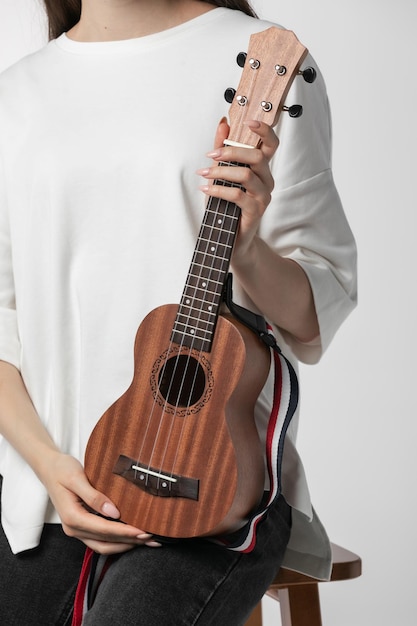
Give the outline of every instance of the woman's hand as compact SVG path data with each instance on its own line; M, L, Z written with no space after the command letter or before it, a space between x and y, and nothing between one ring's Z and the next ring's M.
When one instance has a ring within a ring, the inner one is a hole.
M115 505L103 494L93 488L89 482L82 466L76 459L59 451L35 410L19 371L11 364L0 361L0 432L29 464L44 485L61 519L64 531L67 535L78 538L95 551L104 554L120 553L144 544L153 547L160 545L150 535L137 528L118 522L120 514Z
M214 163L211 167L198 170L198 174L202 176L210 183L218 179L241 185L243 188L209 184L201 186L200 189L209 196L223 199L235 203L242 211L238 235L234 250L234 262L246 255L254 239L261 219L271 199L271 194L274 187L274 181L269 166L269 162L278 148L279 141L273 129L265 123L257 121L249 121L245 122L253 132L257 134L261 141L260 146L254 149L228 146L224 146L224 140L228 137L229 127L225 118L219 124L215 139L214 150L206 155L213 159ZM223 162L239 162L250 167L224 167L218 163Z
M124 552L136 546L145 544L152 547L159 545L152 540L152 536L137 528L101 517L93 512L118 521L120 514L114 504L104 495L91 486L80 463L74 458L60 452L36 412L19 371L11 364L0 361L0 432L29 464L46 488L61 519L64 531L67 535L78 538L95 551L104 554Z
M48 459L46 477L42 477L51 499L60 517L64 531L68 536L75 537L79 539L96 552L103 554L112 554L124 552L141 545L156 547L161 545L152 540L152 535L146 533L137 528L116 521L112 521L101 516L118 520L120 515L115 505L103 494L92 487L87 478L81 464L73 457L57 452Z
M209 183L200 188L207 195L235 203L241 210L241 218L232 256L233 272L247 294L267 319L294 336L300 342L310 342L320 334L313 296L308 278L301 266L290 258L283 257L257 235L259 224L271 200L274 183L269 164L279 145L279 141L273 129L264 123L257 121L249 121L245 122L260 139L259 147L254 149L229 146L223 144L229 133L229 126L224 118L217 129L214 150L207 155L215 161L212 166L198 171ZM210 184L217 179L239 184L244 188ZM227 167L219 165L221 161L243 163L243 167Z

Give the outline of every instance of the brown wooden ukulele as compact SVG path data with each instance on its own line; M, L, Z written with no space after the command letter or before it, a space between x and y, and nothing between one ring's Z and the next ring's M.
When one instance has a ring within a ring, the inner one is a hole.
M149 313L137 331L134 352L134 377L127 391L104 413L91 434L85 454L85 470L92 485L112 499L121 512L121 520L155 535L172 538L215 535L236 530L244 524L250 511L259 503L264 487L264 467L263 454L254 420L254 406L267 378L270 365L270 351L251 330L231 316L220 314L224 288L241 211L235 204L210 197L204 216L180 304L161 306ZM281 111L286 109L293 118L301 115L301 106L282 107L288 90L307 52L292 32L273 27L251 37L248 54L237 56L243 71L237 92L227 90L224 97L231 102L229 144L256 147L260 139L242 122L247 119L260 119L271 125L275 124ZM309 68L302 73L309 83L314 79L314 70ZM214 184L231 184L219 180Z

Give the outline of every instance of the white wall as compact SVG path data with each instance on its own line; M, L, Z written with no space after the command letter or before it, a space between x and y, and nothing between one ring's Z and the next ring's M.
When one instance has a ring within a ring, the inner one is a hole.
M319 366L302 368L303 392L303 415L299 443L306 463L315 504L333 540L357 552L363 557L364 574L359 580L321 586L324 626L412 626L417 623L415 615L414 562L417 557L417 541L414 527L416 462L414 421L417 417L413 357L416 352L415 255L416 208L415 191L416 94L415 79L417 4L414 0L315 0L280 1L256 0L255 5L261 15L291 28L312 52L325 75L333 111L335 177L358 242L360 257L360 306L345 324ZM36 0L0 0L0 70L41 44L44 39ZM278 607L270 600L264 602L265 626L280 623L273 616Z

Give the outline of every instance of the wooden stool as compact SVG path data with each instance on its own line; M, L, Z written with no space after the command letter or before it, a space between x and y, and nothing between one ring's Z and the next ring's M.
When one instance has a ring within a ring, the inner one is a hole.
M322 582L308 576L289 570L281 568L267 591L267 595L279 601L280 605L282 626L322 626L318 583ZM346 580L355 578L361 575L361 560L359 556L335 544L331 544L333 559L333 565L331 577L331 581ZM260 602L244 626L262 626L262 607Z

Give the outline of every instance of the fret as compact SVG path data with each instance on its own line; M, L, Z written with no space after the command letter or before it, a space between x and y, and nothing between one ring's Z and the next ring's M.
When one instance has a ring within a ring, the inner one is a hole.
M181 301L181 307L185 309L187 307L191 309L193 308L197 308L202 311L204 308L208 311L212 310L215 303L213 300L211 303L208 297L199 298L198 295L193 295L193 297L188 298L184 296ZM213 292L213 296L217 297L217 293ZM200 302L202 306L197 306ZM204 297L207 294L204 292Z
M179 311L174 327L176 327L178 319L178 324L188 324L198 322L199 325L207 324L215 324L216 320L216 312L200 309L196 312L193 308L187 307L186 308L182 307L181 312Z
M216 264L221 266L219 267L208 267L203 263L191 263L189 274L189 278L194 278L198 281L199 280L211 280L215 282L219 280L223 275L225 270L227 270L229 263L227 259L220 263L220 262ZM187 285L188 283L191 281L187 281Z
M218 269L214 268L208 268L203 265L192 264L185 287L199 287L205 289L207 286L207 282L211 282L214 286L217 283L223 284L224 280L224 271L228 269L228 264L224 264L224 266Z
M210 286L218 288L211 289L207 287L198 287L191 285L187 285L187 289L184 292L181 302L188 306L196 306L192 304L199 300L202 302L207 302L209 305L213 300L223 289L224 281L222 282L219 281Z
M200 265L204 265L210 268L214 265L216 269L223 263L228 263L230 257L230 253L231 245L228 250L224 250L229 253L225 255L219 254L215 254L209 250L210 251L196 251L193 260L193 264Z
M235 234L235 230L229 229L223 229L219 226L211 226L205 224L201 229L197 244L201 247L202 242L206 242L210 243L214 245L221 245L228 246L230 250L231 246L232 247Z
M214 329L209 332L202 332L198 330L193 332L189 329L185 329L181 330L174 329L172 333L172 340L178 344L183 345L198 350L202 350L208 352L210 351L211 345Z
M217 315L217 311L220 301L220 297L218 293L213 293L213 297L211 301L206 297L200 298L196 295L190 298L184 297L182 299L178 311L178 315L196 315L200 316L200 314Z
M233 240L230 236L231 241L225 242L218 240L213 240L200 237L197 242L196 251L197 251L203 254L208 254L214 256L220 256L225 257L229 255L232 248Z
M181 304L192 307L197 306L199 301L206 303L208 307L213 304L218 295L222 293L224 284L224 280L212 281L203 281L199 284L194 284L188 281L185 286L181 300Z
M230 243L229 240L232 241L236 231L235 227L235 223L231 223L228 227L222 227L220 221L217 215L217 223L213 225L208 224L204 224L201 230L200 234L200 238L209 240L214 242L218 241L225 244ZM235 221L238 223L238 220Z
M197 306L198 302L204 303L209 306L215 302L216 298L220 297L223 290L223 283L217 283L218 287L218 290L213 290L201 288L192 288L186 292L184 292L181 302L190 307L195 308L201 309L202 307Z
M192 325L176 321L174 327L174 332L176 332L193 338L205 340L209 340L211 336L213 329L213 325L209 328L204 329L199 326L196 328Z
M183 296L187 296L188 298L192 298L196 296L203 298L205 293L209 298L211 293L216 293L221 290L225 280L225 272L228 268L228 263L224 269L225 270L209 270L204 267L199 269L196 265L190 269L184 289ZM198 273L196 275L190 271L196 269Z
M171 338L173 342L177 343L177 344L186 346L197 351L210 352L211 348L212 340L212 336L206 340L202 339L189 335L184 334L179 332L173 331Z
M201 227L200 236L206 237L205 231L212 231L218 233L233 234L235 230L235 226L237 221L238 221L238 217L234 217L223 214L217 211L208 211L207 216L203 223ZM208 238L213 239L209 236Z
M200 230L200 235L204 236L205 229L212 230L217 233L222 232L226 234L235 232L237 223L239 220L239 215L234 215L226 214L221 211L207 210L207 212Z

